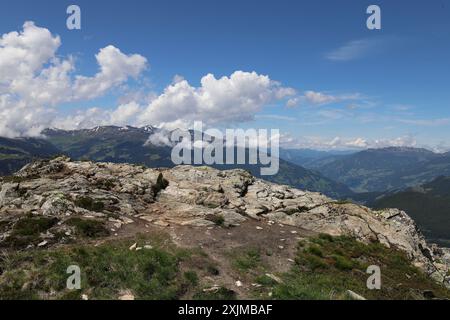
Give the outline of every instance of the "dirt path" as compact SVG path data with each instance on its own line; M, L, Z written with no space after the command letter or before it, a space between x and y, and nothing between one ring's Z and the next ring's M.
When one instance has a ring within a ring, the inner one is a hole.
M172 240L177 246L185 248L201 248L216 265L219 271L219 275L202 279L205 284L224 286L235 291L241 299L249 298L253 286L250 275L239 273L232 265L231 252L239 252L251 249L255 249L261 252L261 264L268 273L279 273L288 271L294 262L297 243L303 238L314 236L314 232L295 227L278 224L272 224L267 221L248 220L239 226L231 228L226 228L218 226L206 227L198 227L171 225L166 227L156 226L146 221L135 219L135 223L123 226L118 232L117 238L128 238L140 233L153 233L168 234ZM236 281L241 281L242 286L237 286Z

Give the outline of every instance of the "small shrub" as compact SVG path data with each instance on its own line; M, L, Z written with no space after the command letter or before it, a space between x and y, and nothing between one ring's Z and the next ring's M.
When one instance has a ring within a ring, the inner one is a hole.
M210 221L211 221L217 225L218 226L223 226L225 222L225 218L221 215L209 215L205 218Z
M277 282L273 279L265 275L260 275L262 276L259 276L255 279L256 283L257 283L263 286L268 287L277 285Z
M297 264L302 264L306 261L306 265L312 270L321 269L326 269L329 267L327 263L321 258L315 255L307 254L303 256L303 257L305 261L302 261L301 257L297 257L296 260Z
M216 290L207 292L203 291L199 292L194 295L193 299L198 300L236 300L236 293L232 290L222 287L221 287Z
M77 218L72 218L68 220L67 219L66 224L75 227L77 233L85 237L92 238L104 237L110 234L109 230L105 228L104 224L101 222L96 220L92 220Z
M299 210L294 208L289 208L291 209L287 209L283 211L288 215L292 215L299 212Z
M319 239L320 239L324 240L328 242L332 242L334 241L333 236L332 236L328 234L322 233L320 234L319 235Z
M82 208L87 209L85 210L100 212L104 210L104 203L100 201L94 201L91 197L85 196L84 196L75 200L75 205Z
M194 271L187 271L185 272L184 273L184 277L191 285L196 286L198 284L199 280L197 273Z
M97 181L96 185L98 188L108 190L112 190L115 186L115 184L112 180L106 179L105 180L101 180Z
M156 195L162 190L166 189L169 184L169 181L164 178L161 172L158 176L156 184L152 186L152 191L154 195Z
M216 266L212 265L209 264L206 269L208 273L209 274L215 276L219 275L220 273L220 271Z
M261 256L259 250L255 249L250 249L243 253L238 255L235 259L233 265L238 269L244 271L246 271L257 268L260 265L261 261Z
M54 226L58 222L58 218L38 217L26 216L28 217L23 218L18 221L13 225L11 234L1 243L1 247L8 247L17 249L21 249L26 247L30 245L35 245L40 242L40 234L45 232Z
M57 218L38 217L34 218L28 217L20 220L14 225L12 235L17 236L30 236L37 235L41 233L46 231L52 227L58 222Z
M332 257L334 261L334 265L337 269L342 270L352 270L354 266L354 263L349 259L343 256L337 255L335 255Z
M311 246L307 249L307 253L308 252L319 257L323 257L324 256L323 251L319 248L321 247L315 246Z

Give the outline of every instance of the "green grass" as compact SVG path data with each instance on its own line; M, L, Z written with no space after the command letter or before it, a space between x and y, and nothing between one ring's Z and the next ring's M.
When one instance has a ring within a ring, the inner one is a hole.
M199 278L195 272L191 270L181 272L180 264L188 262L195 253L169 247L158 247L136 251L129 250L130 245L135 242L145 242L145 238L105 243L99 246L74 246L48 250L42 250L30 252L12 252L0 256L0 299L80 299L82 294L87 294L90 299L116 299L122 290L130 290L137 299L178 299L190 290L196 292ZM66 281L70 275L65 272L70 265L78 265L81 270L81 290L70 290L66 288Z
M1 242L1 246L9 248L21 249L26 247L29 245L37 245L40 241L40 234L45 232L57 224L58 220L57 218L41 217L36 217L29 215L20 219L13 225L12 230L10 234L6 239ZM6 222L3 224L6 226Z
M253 270L261 266L261 255L260 250L255 248L251 248L244 251L236 251L232 253L232 262L233 266L240 271L246 272L250 270Z
M198 300L235 300L236 298L236 293L232 290L228 289L224 287L220 287L216 290L208 292L202 291L197 292L193 297L193 299Z
M275 280L265 275L261 275L261 276L256 277L255 282L261 285L268 287L276 285L277 283Z
M194 271L188 271L184 272L184 277L188 282L194 286L197 286L199 282L199 279L197 273Z
M96 201L90 197L86 196L83 196L75 200L75 205L90 211L101 212L103 211L104 207L104 203L100 201Z
M66 225L74 226L78 235L85 237L92 238L96 238L108 236L110 234L109 230L105 227L103 222L95 220L89 219L85 219L74 217L66 221Z
M332 237L328 235L321 235L307 242L299 243L295 264L290 271L281 276L283 283L277 285L261 283L265 285L267 290L273 290L273 299L321 299L348 299L346 291L351 290L369 299L412 299L423 298L422 293L426 290L431 290L436 297L445 298L450 298L450 291L432 280L411 264L403 252L387 248L378 243L364 244L348 237ZM365 284L370 275L366 273L367 267L374 264L381 268L382 281L381 290L369 290Z

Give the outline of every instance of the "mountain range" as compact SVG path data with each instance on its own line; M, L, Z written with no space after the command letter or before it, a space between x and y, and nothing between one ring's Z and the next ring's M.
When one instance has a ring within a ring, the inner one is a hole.
M326 177L342 183L350 187L353 191L358 193L369 192L384 192L390 190L400 189L415 186L429 181L441 175L450 175L450 153L440 154L424 149L416 148L394 147L379 149L370 149L347 155L326 157L315 161L306 165L308 169L316 170Z
M48 158L55 155L64 154L75 160L88 160L105 162L139 164L148 167L173 167L174 165L171 159L171 147L166 145L156 145L148 142L150 136L160 130L154 127L148 126L140 128L132 127L103 126L91 129L75 130L70 131L55 129L46 129L42 133L45 138L37 139L6 139L0 140L0 157L21 149L20 158L9 157L9 162L0 163L0 171L3 175L10 174L19 169L26 163L36 158ZM290 185L297 188L313 191L317 191L336 198L345 198L352 194L351 190L346 186L323 176L319 173L287 161L280 159L280 169L278 175L263 177L272 182ZM221 169L228 169L241 168L249 171L254 175L260 178L260 165L216 165L215 167ZM36 147L42 145L42 150Z

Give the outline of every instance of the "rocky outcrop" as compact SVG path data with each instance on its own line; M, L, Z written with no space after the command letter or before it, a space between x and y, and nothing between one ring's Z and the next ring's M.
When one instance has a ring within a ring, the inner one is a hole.
M11 230L1 225L13 226L18 217L23 215L56 217L59 223L40 237L39 245L46 241L46 246L58 243L62 237L51 237L56 234L64 234L66 238L76 237L72 225L66 223L70 218L77 217L102 221L113 234L124 225L141 222L154 224L163 227L174 225L187 225L195 227L208 227L213 225L238 226L249 219L264 220L273 223L295 226L313 231L335 235L347 235L364 242L378 241L386 246L397 248L405 252L414 264L438 281L450 286L449 270L450 254L447 250L427 244L414 222L405 212L395 209L376 211L354 204L335 201L321 194L296 189L259 180L242 170L219 171L208 167L181 166L170 169L151 169L125 164L74 162L67 158L59 158L49 161L39 161L24 167L14 178L2 179L0 194L0 244L9 237ZM28 246L36 247L36 243Z

